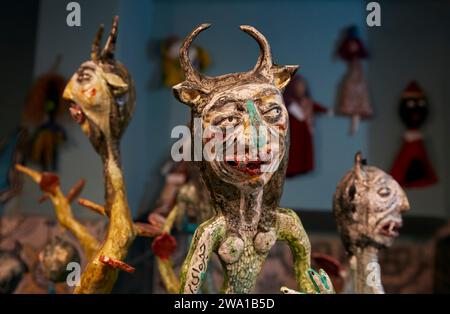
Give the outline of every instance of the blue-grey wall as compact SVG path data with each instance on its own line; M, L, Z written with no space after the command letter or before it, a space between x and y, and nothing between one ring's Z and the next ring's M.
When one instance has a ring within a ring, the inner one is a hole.
M412 208L411 213L418 215L449 216L450 210L450 162L449 140L450 130L450 92L449 70L450 40L450 4L446 1L385 1L382 7L382 27L370 29L368 35L372 57L369 64L369 73L376 115L373 121L368 140L370 144L370 162L389 170L402 142L403 133L405 129L398 114L399 97L409 81L413 79L417 80L429 98L430 108L430 116L422 130L425 136L426 146L433 165L439 177L439 183L430 187L406 190Z
M309 82L314 99L330 108L334 106L336 88L345 70L345 64L333 59L332 55L341 29L352 24L358 25L364 37L365 9L361 1L275 1L178 1L155 1L154 16L152 24L154 36L160 38L173 34L184 36L198 24L206 22L214 24L212 28L201 34L196 42L210 52L213 64L206 73L214 75L251 69L256 61L258 50L256 43L246 34L239 30L238 26L242 24L254 25L269 39L275 62L282 64L299 64L301 68L299 73L305 75ZM355 136L348 136L349 120L345 118L325 117L316 118L315 141L317 165L313 173L286 181L282 205L294 208L331 209L331 198L338 180L351 165L354 154L358 149L368 153L367 136L367 124L363 123ZM151 99L155 102L171 107L171 126L187 122L188 116L188 109L177 102L168 90ZM169 140L170 128L162 133L163 138Z
M169 137L164 136L169 127L170 113L169 108L164 101L161 101L159 95L162 91L150 90L150 82L155 65L150 59L149 44L154 32L152 24L153 18L156 14L152 1L140 0L119 2L120 22L120 33L118 41L118 51L117 58L127 66L135 81L137 97L136 111L122 142L122 149L123 165L127 187L130 206L136 214L147 209L141 207L151 203L159 193L160 185L158 184L161 178L159 171L161 164L170 151Z
M8 8L0 11L0 41L1 45L0 54L0 58L2 61L3 73L7 73L7 75L2 75L0 79L1 92L0 95L0 138L2 139L16 129L21 120L22 108L26 98L26 94L32 81L34 57L34 51L36 35L36 25L38 18L37 10L39 6L38 1L30 3L23 0L8 3ZM7 31L11 29L15 32Z
M157 61L151 54L151 44L170 35L184 36L200 23L209 22L214 26L201 35L196 42L208 50L212 58L212 64L206 73L212 75L251 69L256 61L258 48L254 41L237 28L242 24L253 25L266 35L271 44L275 61L280 64L301 64L300 72L308 79L314 99L328 107L334 107L337 85L345 71L345 64L333 58L332 54L341 29L351 24L359 26L362 37L368 43L372 56L367 66L367 75L376 113L374 122L363 122L356 136L348 136L349 120L341 117L322 116L317 118L315 127L316 169L312 174L287 180L282 205L297 208L330 210L331 198L339 178L351 167L354 153L362 149L370 162L388 170L399 146L402 129L395 112L399 94L410 77L418 79L429 94L434 112L425 131L429 139L430 152L442 179L440 184L433 188L409 193L414 209L410 214L440 216L447 214L450 205L448 156L450 157L446 136L450 130L448 121L449 79L440 65L449 65L445 53L439 43L448 38L448 23L443 11L428 2L414 3L396 0L393 4L382 1L382 28L365 28L365 1L350 0L344 1L321 0L287 1L206 1L148 0L80 1L82 8L82 28L70 28L65 25L65 4L70 1L42 0L36 49L35 76L47 70L58 52L65 54L61 72L69 76L88 55L92 37L101 22L109 26L113 14L119 14L121 19L120 33L118 41L118 57L129 69L135 79L138 99L136 113L123 139L122 148L123 163L131 207L135 214L154 198L160 187L159 167L169 155L171 143L170 132L175 125L187 123L189 116L188 108L175 101L169 88L151 88L151 82L157 70ZM67 125L72 139L61 155L61 170L63 186L67 188L80 177L89 177L85 196L101 203L103 196L103 189L100 161L75 124ZM23 199L22 210L43 210L33 202L38 194L36 186L29 186ZM419 22L426 19L430 22Z

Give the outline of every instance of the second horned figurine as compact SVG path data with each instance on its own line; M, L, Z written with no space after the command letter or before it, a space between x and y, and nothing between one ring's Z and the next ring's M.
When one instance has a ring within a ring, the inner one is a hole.
M380 267L378 263L378 251L383 248L390 247L395 239L399 234L399 229L402 225L402 214L410 208L406 195L398 183L388 174L376 167L365 165L360 153L356 153L354 166L341 180L338 185L333 200L333 209L343 244L350 258L351 278L351 286L347 292L356 293L366 293L383 294L384 290L381 281Z

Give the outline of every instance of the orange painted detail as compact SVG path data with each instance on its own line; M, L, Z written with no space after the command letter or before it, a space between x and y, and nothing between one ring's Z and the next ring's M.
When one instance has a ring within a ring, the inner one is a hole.
M162 234L155 238L152 244L152 250L155 255L161 259L167 259L172 255L175 250L177 245L176 241L174 237L165 232L165 233Z
M56 193L56 190L60 184L59 179L59 178L56 174L47 172L43 172L39 185L41 190L44 192L52 194Z
M102 263L121 270L125 271L129 273L133 273L135 270L135 268L119 260L114 259L103 255L99 257L99 261L102 262Z

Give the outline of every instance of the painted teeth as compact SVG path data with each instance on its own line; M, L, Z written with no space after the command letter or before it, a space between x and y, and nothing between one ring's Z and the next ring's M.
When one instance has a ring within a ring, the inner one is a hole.
M392 233L395 227L395 223L393 221L390 225L389 230L390 233Z
M84 122L85 118L84 114L78 105L74 104L69 108L69 111L71 115L76 122L76 123L81 124Z

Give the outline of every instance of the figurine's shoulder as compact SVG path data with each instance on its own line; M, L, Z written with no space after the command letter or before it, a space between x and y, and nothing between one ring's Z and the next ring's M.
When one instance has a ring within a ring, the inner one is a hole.
M207 220L201 224L199 226L196 230L194 236L194 240L200 240L200 238L205 238L212 241L217 243L219 241L225 236L226 230L226 223L225 218L222 214L218 214Z
M291 209L287 208L277 208L276 213L276 223L277 229L279 233L299 231L304 232L304 229L300 217L297 212Z
M301 220L300 219L300 215L295 210L288 208L279 207L276 209L277 217L284 216L293 218Z

